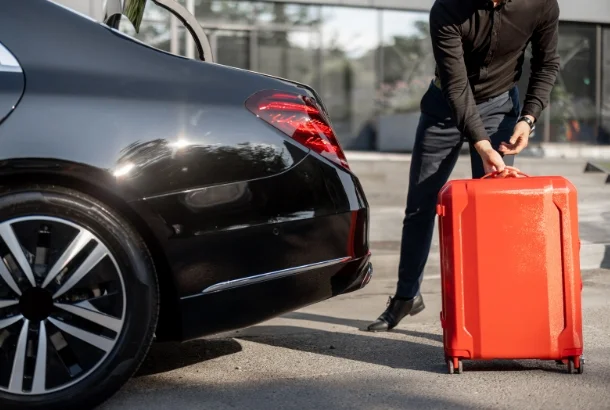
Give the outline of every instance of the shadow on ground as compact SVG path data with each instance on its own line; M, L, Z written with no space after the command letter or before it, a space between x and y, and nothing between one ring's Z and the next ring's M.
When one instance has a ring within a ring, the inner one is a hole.
M565 366L556 366L553 362L517 361L465 362L465 374L460 376L445 375L442 345L437 334L399 329L392 334L371 334L367 332L338 332L293 326L264 326L251 327L236 339L199 340L181 344L156 344L138 375L101 409L110 410L212 409L216 410L235 409L261 410L274 409L327 409L349 410L439 409L496 408L499 401L516 391L528 391L527 397L544 396L554 389L561 389L563 393L547 397L547 408L565 408L566 400L573 398L570 407L577 407L579 394L584 396L607 397L607 388L610 378L607 346L587 349L588 369L584 375L574 376L565 375ZM316 321L336 326L363 327L367 322L299 312L283 315L296 320ZM239 360L227 365L207 361L241 352L243 344L246 350ZM258 358L259 344L276 347L277 357L268 355ZM599 340L605 341L605 335L590 332L589 343L599 347ZM306 373L311 367L302 363L315 360L316 370L312 374ZM520 407L527 408L527 399L516 397ZM287 354L281 348L307 353L303 355ZM358 366L356 362L386 367ZM396 371L392 369L412 369L420 372ZM245 371L233 366L245 363ZM602 408L598 403L586 408Z
M151 380L146 387L146 391L122 391L104 406L103 410L112 410L127 409L131 410L174 409L212 409L216 410L233 409L263 410L274 409L290 410L295 409L367 410L374 409L394 410L403 409L455 409L459 410L473 408L456 400L422 394L417 383L411 383L409 378L404 378L404 385L397 386L393 383L384 382L383 377L377 377L375 381L365 375L351 375L346 377L331 376L316 380L298 379L241 381L222 386L215 386L195 384L188 385L171 379Z
M312 321L345 326L355 328L362 331L366 331L366 329L371 322L369 321L341 318L302 312L293 312L283 315L284 318L301 320ZM430 333L414 331L403 329L392 329L390 333L396 333L408 336L423 338L442 343L442 335Z
M465 365L468 371L497 370L534 370L538 369L554 371L564 371L566 367L558 366L551 367L547 366L540 367L541 362L532 361L528 362L520 361L502 360L504 361L486 361L476 362L472 361ZM314 321L332 324L352 327L364 331L370 322L343 318L338 318L329 316L300 312L293 312L282 316L291 319ZM433 354L436 359L443 355L443 350L441 345L443 341L442 335L438 334L401 329L394 329L389 332L400 334L414 338L421 338L438 343L438 347L428 346L431 348L424 351L416 345L423 346L412 341L399 341L399 343L410 343L417 346L411 346L417 355L420 353L425 354L429 353ZM436 365L427 369L414 368L417 370L436 370ZM445 367L443 367L443 373L445 373ZM401 367L399 366L390 366L393 367ZM549 364L549 361L544 364Z
M447 373L442 344L438 339L440 335L412 331L400 330L393 332L405 335L405 338L389 338L374 336L367 332L360 334L344 333L313 329L309 329L305 334L300 327L286 326L257 326L248 334L239 337L240 339L262 344L310 353L318 354L398 369L406 369L441 374ZM495 360L491 361L465 361L463 371L524 371L537 370L556 373L565 371L565 367L556 365L549 361L535 361ZM414 337L427 339L426 342L415 341Z
M364 331L360 333L347 333L305 328L296 326L262 326L251 327L235 339L197 340L180 344L176 343L154 344L147 358L135 377L155 375L180 369L210 360L240 352L242 348L238 340L245 340L270 346L323 355L398 369L407 369L442 374L447 372L442 343L442 335L438 334L401 329L395 329L390 332L404 337L386 337L382 334L374 334ZM565 367L551 365L550 362L500 360L502 361L466 361L464 365L465 371L517 371L538 370L554 372L563 372ZM286 318L320 322L328 324L346 326L363 330L369 322L301 312L294 312L282 316Z
M236 340L230 339L225 340L197 340L184 343L154 343L147 357L135 377L148 376L183 368L220 357L235 354L242 350L241 346Z

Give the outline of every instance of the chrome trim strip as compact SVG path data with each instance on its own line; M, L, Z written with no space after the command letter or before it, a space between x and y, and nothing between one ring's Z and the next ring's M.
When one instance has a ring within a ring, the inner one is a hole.
M21 66L13 54L6 48L0 42L0 71L5 72L22 72Z
M341 258L290 268L242 278L218 283L204 289L198 296L202 294L208 294L262 282L286 277L298 274L312 270L331 266L347 262L351 260L350 256Z
M366 273L361 284L360 289L362 289L367 286L370 282L372 278L373 274L373 266L371 262L368 262L368 265L366 269Z
M0 72L7 72L18 73L22 73L22 69L20 67L10 66L5 66L1 64L0 65Z

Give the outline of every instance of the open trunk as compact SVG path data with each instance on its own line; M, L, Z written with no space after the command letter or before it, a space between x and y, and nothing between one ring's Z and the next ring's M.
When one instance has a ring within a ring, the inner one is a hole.
M194 16L183 6L175 0L151 0L157 5L167 10L180 20L193 37L201 61L214 62L211 47L208 38L200 25ZM148 0L106 0L104 22L109 26L118 29L121 18L123 16L127 17L138 33L139 31L146 5Z

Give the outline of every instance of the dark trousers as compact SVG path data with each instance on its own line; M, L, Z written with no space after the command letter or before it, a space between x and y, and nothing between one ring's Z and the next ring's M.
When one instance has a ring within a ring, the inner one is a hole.
M456 127L449 107L440 89L432 83L421 101L421 116L416 135L415 145L412 155L406 211L403 226L397 295L406 298L414 298L419 292L424 270L430 250L436 215L436 206L437 196L443 185L447 182L459 156L464 139ZM519 91L514 87L510 91L477 105L480 114L493 146L497 149L501 142L510 140L520 112ZM470 146L471 169L473 178L481 178L484 174L482 160L474 148ZM507 156L503 158L507 165L512 165L514 161L513 156Z

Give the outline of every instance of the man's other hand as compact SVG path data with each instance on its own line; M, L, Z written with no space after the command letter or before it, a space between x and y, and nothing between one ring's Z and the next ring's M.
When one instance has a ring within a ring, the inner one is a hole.
M487 140L483 140L478 142L474 145L482 160L485 173L488 174L495 172L501 173L497 176L505 176L510 172L506 167L501 155L492 147L491 142Z
M512 136L509 143L503 142L500 145L499 150L502 154L507 155L515 155L520 153L523 149L527 147L530 134L531 134L531 129L529 125L524 121L519 121L516 125ZM533 121L534 121L533 117L527 116Z

